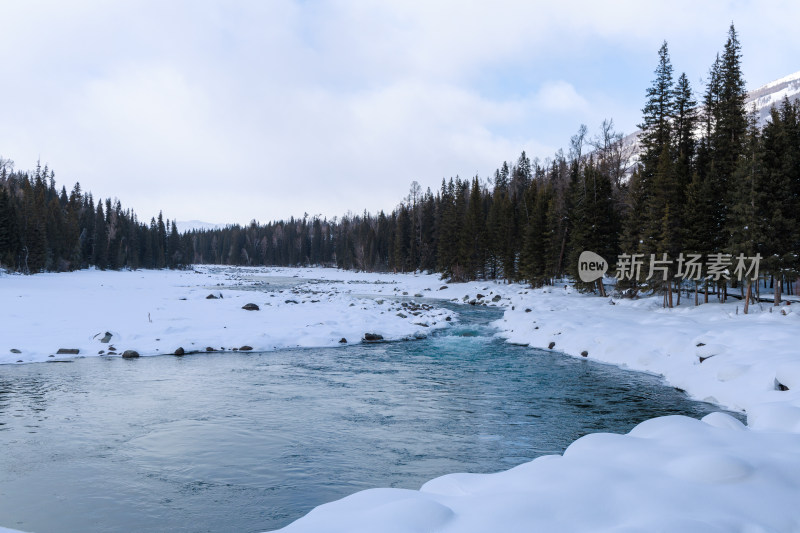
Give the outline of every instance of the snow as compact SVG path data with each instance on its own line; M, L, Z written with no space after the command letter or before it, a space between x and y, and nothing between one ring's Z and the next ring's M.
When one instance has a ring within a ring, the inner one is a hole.
M78 349L80 356L106 354L114 347L117 355L126 350L136 350L141 356L173 353L179 346L186 351L226 350L248 346L257 351L294 347L335 346L343 338L350 342L359 342L365 333L380 334L388 341L423 335L445 326L454 313L441 309L420 309L416 316L393 301L353 296L364 284L333 283L262 292L240 289L258 286L268 291L271 285L257 285L267 281L258 277L263 271L207 268L184 272L166 271L138 271L132 272L88 271L30 276L3 276L0 280L0 299L3 303L0 319L0 363L35 362L65 357L57 355L58 349ZM259 305L259 311L246 311L241 308L248 303ZM107 333L112 334L109 343L101 342ZM211 294L222 298L206 299Z
M223 229L231 224L210 223L198 220L190 220L188 221L176 221L176 225L178 232L182 234L189 231L196 230L206 230Z
M796 531L800 521L797 505L800 483L800 435L793 433L768 433L750 430L728 415L715 412L700 421L680 416L663 417L643 422L626 435L596 433L577 440L560 456L544 456L507 471L494 474L452 474L429 481L418 491L394 489L371 489L319 507L281 531L289 532L360 532L381 531L404 532L566 531L575 532L693 531L697 532Z
M756 89L754 92L763 90L778 86L783 84L792 82L796 81L800 81L800 71L794 73L770 82Z
M455 473L429 481L418 490L375 488L321 506L285 528L285 532L356 531L408 532L535 531L653 531L800 532L800 358L795 344L800 318L795 305L756 304L744 315L739 300L693 306L691 297L676 309L662 309L660 298L621 300L580 294L562 285L535 290L519 285L485 281L462 284L446 284L436 276L420 274L372 274L323 269L246 269L199 267L192 271L81 272L30 276L0 275L0 363L46 361L59 348L80 348L79 357L100 351L134 349L145 355L168 354L180 346L188 351L248 345L259 351L284 347L337 345L341 336L358 343L366 332L382 334L388 340L412 338L452 323L452 313L434 304L438 299L504 307L504 317L497 321L498 335L512 343L552 349L577 358L585 351L589 359L656 374L693 397L746 413L747 426L720 412L699 420L674 416L645 421L626 435L592 434L577 440L561 455L549 455L496 474ZM411 314L402 302L434 303ZM259 304L260 312L240 309L248 302ZM108 345L99 341L106 331L113 335ZM223 299L206 299L207 294L223 295ZM291 290L285 281L300 283Z

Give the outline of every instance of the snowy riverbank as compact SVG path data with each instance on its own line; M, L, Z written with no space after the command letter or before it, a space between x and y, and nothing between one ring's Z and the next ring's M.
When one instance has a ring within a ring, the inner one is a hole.
M343 338L359 343L365 333L376 333L389 340L415 337L452 323L454 314L427 299L444 299L505 307L505 316L494 324L509 342L556 350L664 376L667 382L696 398L746 412L748 427L719 412L699 421L683 417L666 417L645 422L626 435L593 434L575 441L562 456L545 456L502 473L486 475L454 474L428 481L420 491L374 488L319 507L288 527L287 531L663 531L800 532L800 406L800 356L795 344L800 318L793 306L754 306L750 315L736 314L737 302L662 310L658 298L619 301L574 293L564 287L539 290L493 282L448 284L431 275L366 274L325 269L243 269L200 267L195 271L80 272L31 276L0 276L0 363L48 361L77 356L55 354L61 348L80 350L77 357L135 350L142 355L171 354L180 346L187 352L252 347L255 351L297 346L333 346ZM241 309L247 302L259 305L258 312Z
M186 352L214 350L225 351L248 347L256 352L289 347L333 346L342 342L360 342L366 333L379 334L386 340L412 338L445 326L455 313L414 302L361 296L374 292L358 280L345 278L331 283L290 285L302 282L295 272L282 270L201 268L193 271L140 271L132 272L88 271L30 276L4 276L0 278L0 322L3 326L0 342L0 363L27 363L94 355L119 356L126 350L133 350L143 356L174 353L180 347ZM259 310L243 310L245 304L255 304ZM400 292L386 291L392 297Z

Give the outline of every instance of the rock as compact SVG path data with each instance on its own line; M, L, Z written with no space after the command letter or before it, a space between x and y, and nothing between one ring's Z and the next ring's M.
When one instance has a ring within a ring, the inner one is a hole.
M212 294L210 294L206 296L206 299L218 299L218 297Z
M468 302L471 305L475 306L477 303L476 299L473 299Z
M52 355L47 356L51 358L52 358L56 357L55 356L51 354Z
M586 357L588 357L588 351L585 350L581 352L581 356Z
M212 352L217 351L212 347L206 347L206 352Z
M105 334L100 340L101 343L109 343L113 335L110 332L106 331Z
M79 349L68 349L62 348L57 351L57 355L75 355L79 354Z
M445 319L445 321L449 321L448 322L452 320L453 319L449 316L448 315Z
M395 315L403 319L407 318L407 315L406 315L402 313L398 313Z
M347 339L343 337L339 341L340 344L347 344Z
M254 349L252 347L248 345L244 345L239 348L239 351L250 351Z
M298 301L290 299L286 299L284 303L287 304L298 304Z
M700 342L696 344L696 347L701 347L706 345L705 343L701 342Z
M133 350L125 350L122 354L123 359L124 358L136 358L140 357L139 353L137 351Z
M100 350L99 352L98 350L98 355L104 355L105 353L105 351L104 350Z
M532 310L530 308L526 308L525 311L526 313L530 313Z
M479 293L476 296L477 299L483 299L484 297L484 295Z
M444 290L448 288L448 286L446 285L444 285L440 287L439 290Z
M24 360L18 360L15 362L20 363L24 362L22 361Z
M369 342L374 342L381 341L384 339L382 335L378 334L370 333L365 333L363 339L364 341Z
M414 297L418 298L422 298L423 296L423 295L419 293L415 293L417 294L414 294Z
M548 346L548 349L553 349L556 343L552 341L551 341Z
M260 310L259 306L253 303L246 303L242 308L242 309L250 311L256 311Z
M9 351L12 353L16 354L20 354L22 352L19 349L13 348Z
M185 351L184 348L180 347L178 347L173 353L173 355L177 356L181 356L185 355Z
M775 390L782 391L788 391L789 387L781 383L776 379L774 380Z
M497 302L501 300L503 298L499 295L495 295L492 299L492 302Z

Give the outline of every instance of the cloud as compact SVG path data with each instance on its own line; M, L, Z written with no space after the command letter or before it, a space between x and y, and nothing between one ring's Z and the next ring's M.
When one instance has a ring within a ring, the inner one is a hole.
M556 112L571 111L579 111L587 109L589 105L586 99L581 96L570 83L560 80L543 84L536 96L536 102L539 107L546 111Z
M99 196L116 196L146 219L163 209L171 218L246 222L313 213L339 215L347 210L392 209L405 194L412 179L435 189L445 176L489 176L503 160L515 160L521 150L544 159L566 143L582 122L592 130L609 117L625 132L635 127L662 40L668 39L676 72L686 71L696 87L723 43L730 19L736 22L744 49L745 76L758 84L797 70L795 51L785 43L800 10L796 3L687 2L566 2L561 4L504 0L493 2L390 0L383 2L269 0L157 2L153 0L85 1L10 0L0 4L4 30L0 35L0 62L5 70L0 96L3 107L0 155L16 159L18 169L32 167L39 156L56 170L59 182L68 186L76 180Z

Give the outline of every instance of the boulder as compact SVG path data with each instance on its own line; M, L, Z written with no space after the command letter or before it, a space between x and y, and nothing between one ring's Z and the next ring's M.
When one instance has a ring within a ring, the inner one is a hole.
M20 354L22 352L19 349L13 348L9 351L12 353L16 354Z
M256 311L260 310L259 306L253 303L246 303L242 308L242 309L250 311Z
M212 352L217 351L214 348L209 346L210 347L206 347L206 352Z
M288 299L283 303L288 304L298 304L298 301L292 299Z
M75 355L79 354L80 349L70 349L60 348L62 349L58 349L57 354L58 355Z
M588 351L585 350L581 352L581 356L586 357L588 357Z
M239 351L250 351L254 349L252 347L248 345L244 345L239 348Z
M548 346L548 349L553 349L556 343L553 341L551 341Z
M503 298L500 295L496 295L492 298L492 302L498 302Z
M181 356L185 355L185 351L184 348L180 347L178 347L173 353L173 355L177 356Z
M446 285L444 285L440 287L439 290L444 290L448 288L448 286Z
M122 354L123 359L124 358L136 358L140 357L139 353L137 351L133 350L125 350Z
M212 294L210 294L206 296L206 299L218 299L218 297Z
M376 342L381 341L384 339L382 335L373 333L365 333L363 339L364 341L369 342Z
M339 340L340 345L341 344L346 344L348 342L346 338L344 338L344 337Z

